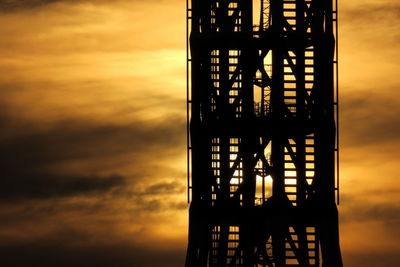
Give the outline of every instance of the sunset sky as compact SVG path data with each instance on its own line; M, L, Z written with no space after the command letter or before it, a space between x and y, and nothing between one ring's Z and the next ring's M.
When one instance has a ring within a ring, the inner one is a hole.
M0 266L8 267L37 266L172 267L183 266L186 250L187 234L185 108L186 87L185 66L185 0L0 0L0 206ZM339 206L342 255L346 267L400 267L400 189L399 174L400 140L400 2L396 0L340 0L340 56L341 201Z

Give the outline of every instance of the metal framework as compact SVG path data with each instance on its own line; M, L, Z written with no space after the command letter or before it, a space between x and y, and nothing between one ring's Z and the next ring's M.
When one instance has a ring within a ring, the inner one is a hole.
M187 92L188 128L188 198L191 203L189 213L189 239L185 267L253 267L310 266L341 267L342 263L339 242L337 206L338 194L338 134L337 41L337 2L332 0L189 0L187 7L188 86Z

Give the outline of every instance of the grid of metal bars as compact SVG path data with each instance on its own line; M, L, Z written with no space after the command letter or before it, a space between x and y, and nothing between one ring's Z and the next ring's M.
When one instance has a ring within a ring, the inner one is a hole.
M211 1L209 6L195 0L187 3L187 80L187 123L193 125L193 116L209 130L202 130L199 135L188 128L188 201L201 201L218 210L210 210L206 231L200 234L208 235L201 248L197 247L196 256L188 256L187 267L197 260L205 267L240 266L320 266L319 239L315 223L311 220L305 223L287 221L285 229L278 238L272 229L260 230L261 241L245 237L253 232L251 222L243 223L243 209L253 209L259 207L260 213L264 212L274 196L279 194L286 197L290 206L303 208L307 199L312 198L316 191L315 187L318 152L315 131L304 129L302 134L292 133L277 141L268 133L253 128L256 136L249 137L242 128L251 124L263 128L275 117L288 123L298 121L307 122L313 120L313 106L317 89L315 60L316 56L314 44L313 19L315 0L283 0L274 2L275 8L269 1L261 0L260 25L253 28L251 14L244 6L246 1ZM300 34L302 46L288 49L265 47L254 45L256 40L261 40L273 30L280 31L281 37L288 39ZM338 98L337 45L332 64L335 64L334 83L334 119L338 124ZM193 185L193 164L198 164L204 169L201 190ZM338 193L338 127L336 127L335 162L335 189ZM246 70L249 66L249 50L245 45L246 39L253 48L254 70L250 77ZM193 143L199 138L203 140L198 150L202 150L201 162L193 162L193 158L200 153L193 150ZM195 47L208 46L204 48L194 48L195 36L189 37L190 31L207 37ZM337 2L334 2L333 11L334 34L337 40ZM274 88L273 80L281 74L281 88ZM199 61L193 64L193 54L202 51ZM191 192L197 189L196 199L191 200ZM224 211L237 213L227 216ZM198 21L192 22L193 16L197 16ZM274 154L282 155L276 161ZM277 183L282 184L282 190L278 189ZM192 41L192 52L188 49ZM281 165L280 176L278 170Z

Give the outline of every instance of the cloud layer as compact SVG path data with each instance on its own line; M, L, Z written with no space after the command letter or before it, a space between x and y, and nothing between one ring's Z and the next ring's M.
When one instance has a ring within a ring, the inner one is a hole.
M184 1L31 0L27 1L0 0L0 18L2 39L0 43L0 89L1 95L0 134L0 248L3 266L97 266L112 267L183 266L187 236L187 217L185 163L185 19ZM341 153L341 241L345 264L349 267L368 266L395 266L400 260L400 244L392 237L398 235L400 188L397 181L400 127L400 95L398 78L400 6L396 1L341 1L340 16Z

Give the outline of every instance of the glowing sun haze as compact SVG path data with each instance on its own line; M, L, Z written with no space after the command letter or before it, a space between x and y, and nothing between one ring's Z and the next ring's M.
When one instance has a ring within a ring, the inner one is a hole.
M184 266L187 226L185 139L185 1L79 0L0 0L0 90L1 94L0 133L0 253L2 266L106 266L169 267ZM399 77L400 5L398 1L342 1L340 8L340 17L341 167L341 243L345 266L352 267L398 266L400 262L400 242L395 237L400 236L400 185L398 181L398 162L400 147L400 84Z

